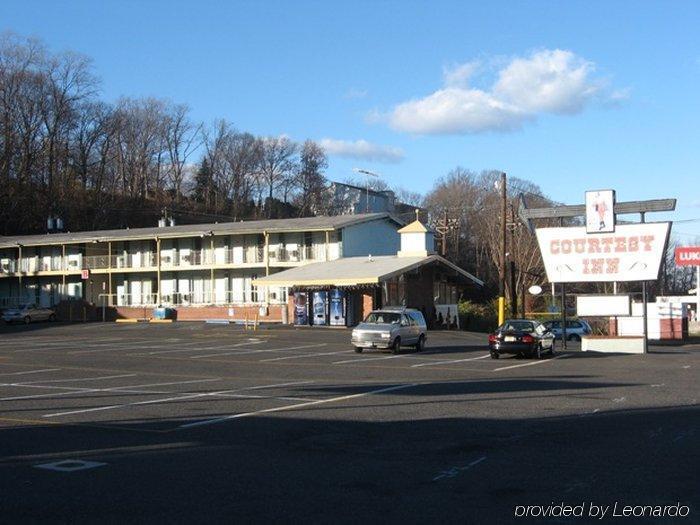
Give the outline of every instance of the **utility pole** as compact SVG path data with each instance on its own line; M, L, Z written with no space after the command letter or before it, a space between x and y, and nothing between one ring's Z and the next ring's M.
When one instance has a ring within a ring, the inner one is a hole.
M448 250L448 239L450 232L457 228L459 223L458 219L449 217L447 209L443 210L443 216L441 222L439 222L435 229L440 235L440 255L446 258Z
M506 243L507 203L506 180L506 173L502 171L500 179L500 186L502 203L501 218L501 259L499 281L498 314L498 318L499 326L505 322L505 304L506 254Z

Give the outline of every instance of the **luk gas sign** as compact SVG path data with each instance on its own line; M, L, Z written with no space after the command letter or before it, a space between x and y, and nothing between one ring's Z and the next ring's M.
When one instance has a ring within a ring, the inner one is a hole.
M599 282L656 280L658 276L661 261L666 245L671 223L644 223L642 224L618 225L615 232L610 234L587 234L585 227L539 228L536 232L549 282Z
M700 246L692 246L690 247L677 247L675 250L675 262L677 266L700 266Z

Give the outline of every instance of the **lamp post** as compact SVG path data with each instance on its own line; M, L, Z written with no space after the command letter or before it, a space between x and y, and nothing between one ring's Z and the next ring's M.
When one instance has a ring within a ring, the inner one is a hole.
M367 176L366 181L366 213L370 212L369 211L369 176L380 178L380 175L370 171L363 169L357 168L353 168L354 172L363 174Z

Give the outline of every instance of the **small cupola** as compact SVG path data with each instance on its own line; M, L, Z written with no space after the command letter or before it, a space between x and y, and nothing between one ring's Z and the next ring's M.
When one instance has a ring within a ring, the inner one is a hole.
M396 254L400 257L406 257L427 256L435 253L434 246L434 234L419 220L418 215L419 211L416 209L416 220L402 228L398 230L401 238L401 250Z

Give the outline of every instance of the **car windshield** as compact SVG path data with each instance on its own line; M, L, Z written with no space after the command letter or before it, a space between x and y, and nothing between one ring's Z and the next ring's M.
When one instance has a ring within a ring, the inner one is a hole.
M502 325L501 330L506 331L521 331L532 332L534 329L533 323L526 321L508 321Z
M371 312L367 317L364 322L370 324L400 324L400 314L396 313L382 312Z

